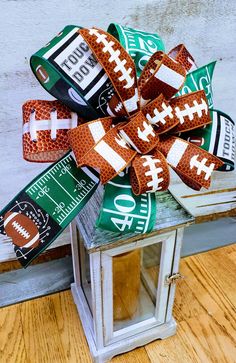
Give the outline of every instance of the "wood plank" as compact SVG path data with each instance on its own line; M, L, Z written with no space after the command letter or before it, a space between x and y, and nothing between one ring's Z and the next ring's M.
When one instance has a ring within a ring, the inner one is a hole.
M26 302L21 305L20 315L22 322L23 333L25 345L27 348L26 354L29 361L40 362L53 362L64 363L66 360L66 352L64 351L63 344L57 322L57 319L52 296L41 299L37 299Z
M236 266L235 261L228 257L228 251L236 251L236 246L234 245L182 259L180 266L181 273L186 277L178 286L176 294L176 300L175 304L174 315L179 322L203 314L204 312L217 322L223 326L227 326L227 330L234 336L236 329L236 313L235 302L236 280L235 282Z
M174 315L178 323L177 336L158 343L154 342L146 346L147 352L152 362L173 362L177 363L188 362L208 363L213 362L218 362L231 363L235 362L236 352L236 310L235 306L236 296L236 283L235 279L236 267L235 261L236 246L235 245L182 259L180 269L181 273L187 278L178 284L174 309Z
M73 272L71 259L69 256L64 258L28 267L27 269L21 269L0 274L0 286L1 290L0 299L0 307L12 304L29 299L63 290L68 289L73 281Z
M141 347L134 350L125 354L120 355L112 359L112 363L150 363L151 361L149 358L145 349Z
M172 184L170 187L170 191L179 203L196 217L197 217L197 222L207 221L232 215L236 215L236 169L232 172L223 173L221 172L217 172L213 173L212 182L209 190L205 190L198 192L191 189L182 183L179 177L177 177L172 171Z
M235 346L235 341L232 341L232 337L226 334L225 333L220 324L215 324L210 317L204 314L194 318L188 319L179 323L177 334L171 338L161 342L154 342L146 346L146 350L150 358L153 363L168 363L172 362L179 363L226 363L231 363L235 362L236 351Z
M55 312L56 319L62 345L66 358L66 362L74 363L75 362L88 363L92 362L90 355L89 350L86 339L84 335L81 323L76 309L73 301L72 296L70 291L65 291L65 292L53 295L51 298Z
M20 305L16 305L11 307L7 307L0 310L0 362L9 363L13 362L16 363L23 363L21 362L28 363L29 361L26 355L26 349L24 339L24 335L23 330L20 313L21 307Z

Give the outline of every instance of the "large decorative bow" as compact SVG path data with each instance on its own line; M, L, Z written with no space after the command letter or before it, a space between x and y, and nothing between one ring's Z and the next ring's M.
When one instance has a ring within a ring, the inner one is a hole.
M234 166L234 122L229 116L217 111L209 113L208 104L212 109L211 78L215 63L211 63L187 74L194 64L194 60L185 47L181 44L165 55L163 41L155 34L149 34L112 23L107 30L119 38L120 42L110 34L97 28L85 29L74 26L68 26L46 45L31 57L31 67L42 86L60 101L28 101L23 106L23 155L26 160L37 162L55 162L28 184L0 213L0 233L11 237L18 259L25 267L53 241L84 207L95 191L100 181L106 185L103 201L96 225L101 228L124 233L128 232L145 233L153 229L156 219L156 202L154 192L166 190L170 182L168 163L186 184L197 191L202 187L209 188L212 170L232 170ZM72 155L67 152L72 148L78 166L86 166L78 169Z
M105 184L131 164L131 183L133 192L137 195L147 192L165 191L169 185L169 177L168 164L172 167L187 185L198 190L202 187L209 188L211 172L222 166L223 162L213 155L202 149L178 137L179 133L202 127L211 122L206 96L203 90L177 97L173 97L181 88L185 82L186 74L195 61L183 45L179 45L167 55L161 51L155 52L144 68L138 81L137 79L134 62L130 56L113 36L101 29L93 28L91 29L80 29L80 33L111 81L114 89L112 96L107 106L107 113L112 117L100 118L81 125L69 131L69 141L79 166L87 165L99 169L101 182Z

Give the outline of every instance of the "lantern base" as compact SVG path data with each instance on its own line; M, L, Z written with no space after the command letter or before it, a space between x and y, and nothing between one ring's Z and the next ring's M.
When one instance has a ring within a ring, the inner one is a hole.
M83 327L84 331L90 350L94 363L105 363L109 361L116 355L127 352L134 349L149 343L154 340L166 338L175 334L177 325L173 317L167 322L163 324L154 327L132 336L106 346L104 346L97 348L95 343L93 331L92 331L94 327L91 323L91 314L84 297L83 290L74 283L71 286L72 293Z

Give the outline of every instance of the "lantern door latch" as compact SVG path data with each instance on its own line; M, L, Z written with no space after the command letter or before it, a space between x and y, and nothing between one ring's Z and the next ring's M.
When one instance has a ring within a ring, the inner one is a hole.
M170 285L175 283L179 280L184 278L184 276L180 273L178 272L171 275L167 276L166 275L165 284Z

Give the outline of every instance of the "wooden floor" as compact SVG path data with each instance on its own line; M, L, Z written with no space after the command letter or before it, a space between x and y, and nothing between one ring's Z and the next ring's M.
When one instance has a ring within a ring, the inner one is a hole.
M169 362L178 363L193 362L206 363L210 362L229 363L236 363L236 313L235 309L236 301L236 245L182 259L180 272L187 278L178 284L174 315L178 323L178 331L176 335L163 341L156 341L138 349L114 358L111 363L164 363ZM91 362L89 351L70 291L67 291L0 309L0 363L68 363L84 363Z

